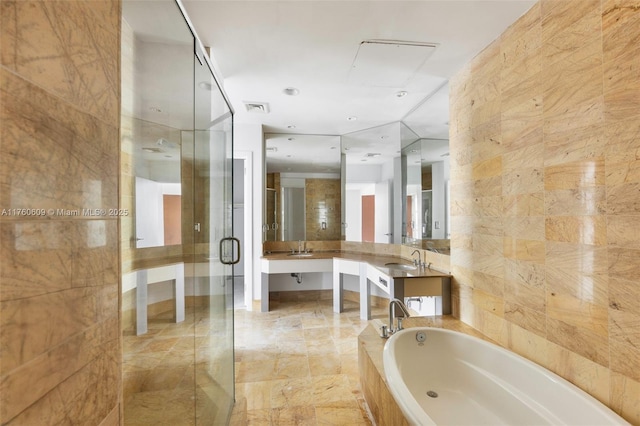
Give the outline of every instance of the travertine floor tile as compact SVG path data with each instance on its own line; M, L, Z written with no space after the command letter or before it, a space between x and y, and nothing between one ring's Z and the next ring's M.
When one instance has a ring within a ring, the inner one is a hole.
M368 323L359 319L358 305L348 301L342 314L333 313L332 300L298 300L288 297L272 305L272 311L266 313L235 310L235 363L236 401L230 420L230 425L371 425L359 383L357 351L357 336ZM176 324L164 313L149 321L149 332L143 336L124 335L125 425L170 424L192 424L196 419L214 418L218 408L208 403L221 398L222 388L212 380L206 382L199 378L195 395L196 377L200 368L213 373L217 366L206 363L211 351L223 350L215 345L215 333L219 326L202 309L196 308L183 323ZM387 311L383 308L372 308L374 317L386 317ZM201 411L193 412L197 402L204 401Z

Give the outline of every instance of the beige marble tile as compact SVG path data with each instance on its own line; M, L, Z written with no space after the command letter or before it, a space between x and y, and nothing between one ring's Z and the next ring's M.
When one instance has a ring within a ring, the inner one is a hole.
M518 328L542 337L546 337L546 317L545 313L531 308L529 304L523 305L515 302L505 301L504 308L504 318L510 323L509 326ZM538 362L542 353L530 350L526 347L515 351L522 354L528 358ZM510 344L517 348L519 343L510 342ZM529 333L526 342L531 340ZM519 334L514 340L522 338ZM536 352L535 357L533 352Z
M602 216L551 216L546 218L545 223L546 237L548 241L563 242L579 244L596 245L601 246L606 244L607 240L611 238L612 228L618 229L616 226L611 224L611 219L601 215Z
M485 310L490 312L495 315L502 317L504 314L504 302L502 298L480 290L474 289L472 295L472 302L476 308Z
M498 277L493 275L485 274L481 272L475 271L473 274L473 278L474 288L482 291L499 297L503 297L504 293L504 278ZM461 274L457 274L456 277L460 278L465 275Z
M505 265L504 296L505 300L514 303L521 305L538 312L544 312L545 308L545 270L544 266L534 263L524 261L512 260L507 260Z
M588 187L601 186L605 184L605 164L604 157L590 159L585 161L566 163L559 165L546 167L544 170L544 189L548 191L572 189L579 187Z
M113 141L119 140L117 125L105 125L96 118L65 104L61 104L58 99L41 89L35 87L4 69L0 75L1 88L4 101L2 107L4 119L2 151L7 154L2 156L2 172L0 176L3 189L0 200L5 208L30 208L47 210L47 217L51 219L70 219L68 214L55 212L59 208L81 217L82 209L113 209L118 207L117 191L118 163L118 148ZM55 209L51 215L48 209ZM37 127L30 124L40 123Z
M608 372L606 368L593 362L590 360L553 343L548 343L548 355L547 368L563 377L577 386L594 396L605 404L609 404L609 392L610 380Z
M115 126L118 122L119 103L119 36L120 20L118 2L100 1L91 4L28 1L30 2L7 2L3 7L2 64L70 103Z
M484 161L480 161L473 164L473 172L472 174L474 180L483 179L501 175L502 173L502 156L498 156Z
M640 53L640 49L634 45L637 41L638 35L634 34L635 40L631 39L625 43L629 50L612 61L604 63L604 95L607 107L606 112L607 118L622 119L632 118L638 115L638 108L640 104L637 97L640 92L640 83L638 83L634 70L638 65L637 55Z
M600 38L601 30L601 19L598 1L589 0L584 2L576 2L570 7L545 16L542 24L545 50L545 54L546 60L552 63L566 60L571 53L587 44Z
M500 155L504 152L501 129L501 121L499 115L493 115L488 122L476 125L470 131L468 138L471 140L466 140L466 146L456 151L452 151L456 154L455 161L463 165L484 161Z
M271 409L271 381L263 381L261 382L238 383L236 386L236 401L243 400L245 405L244 410L248 410Z
M517 170L525 168L541 168L544 164L544 145L541 143L538 143L505 152L503 156L503 166L505 170Z
M611 369L621 373L640 382L639 367L640 352L636 349L640 346L640 292L636 284L637 280L630 281L618 278L611 278L609 288L609 329L610 341L613 347L611 355Z
M371 421L364 415L357 403L354 398L354 400L316 406L316 418L318 426L323 425L372 425Z
M310 376L310 372L309 361L307 357L291 357L281 356L277 359L276 368L276 373L277 377L282 379L289 378L306 377Z
M599 334L559 320L554 319L549 316L547 318L547 334L549 341L565 348L574 353L603 366L609 365L609 354L610 346L607 338Z
M603 95L569 105L565 105L562 111L546 114L544 118L544 164L548 166L601 157L605 150L606 145L604 119L605 105Z
M543 177L544 173L542 168L523 168L515 170L509 170L503 174L503 179L502 190L504 195L514 195L532 193L538 193L542 191L543 187Z
M508 348L512 351L540 365L544 365L547 359L547 343L546 338L538 333L533 333L525 327L521 327L516 324L510 324L508 331Z
M314 425L318 424L316 418L316 408L313 406L298 406L296 407L290 407L276 408L271 410L271 424L274 425Z
M610 381L611 385L610 398L611 406L615 411L632 424L640 423L640 383L617 373L612 373Z
M526 240L543 241L545 233L544 216L525 216L523 217L504 218L503 221L502 235L519 239Z
M502 141L507 151L519 149L537 144L543 142L543 110L542 95L537 92L530 97L524 100L519 104L511 106L510 109L503 108L501 119L501 123ZM532 84L538 81L536 78Z
M598 38L576 49L569 49L565 60L546 64L542 74L545 117L563 112L567 106L575 105L602 96L602 51L601 42Z
M610 191L603 186L599 187L587 187L550 191L546 193L545 202L545 213L549 216L572 216L605 214L609 197L619 200L620 204L619 211L622 212L629 209L633 209L628 202L633 192L633 188L624 188L620 190L618 194L610 194Z
M0 322L3 331L1 336L3 360L1 368L5 374L18 367L45 355L53 347L64 344L76 339L78 334L95 327L94 322L99 319L98 326L104 326L106 320L118 318L113 308L110 318L108 311L97 318L97 303L104 288L98 287L66 290L35 297L3 302L0 317Z

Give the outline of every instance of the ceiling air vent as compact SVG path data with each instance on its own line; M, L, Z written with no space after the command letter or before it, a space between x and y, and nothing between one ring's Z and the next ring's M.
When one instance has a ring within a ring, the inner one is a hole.
M247 112L254 113L262 113L264 114L269 113L269 107L268 103L264 102L253 102L243 101L244 104Z

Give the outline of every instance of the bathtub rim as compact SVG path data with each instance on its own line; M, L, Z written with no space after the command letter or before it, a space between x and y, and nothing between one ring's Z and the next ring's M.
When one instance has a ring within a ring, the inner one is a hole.
M400 372L397 366L392 360L392 353L400 336L409 333L415 333L421 330L439 332L452 335L456 335L461 338L470 340L492 350L497 350L532 368L537 372L556 382L563 387L575 392L597 411L601 412L603 416L612 420L612 425L631 425L627 421L603 403L582 389L550 370L510 350L499 345L483 339L460 331L428 326L418 326L404 329L395 333L385 342L382 355L385 380L392 396L410 425L433 426L438 425L422 408L401 378Z

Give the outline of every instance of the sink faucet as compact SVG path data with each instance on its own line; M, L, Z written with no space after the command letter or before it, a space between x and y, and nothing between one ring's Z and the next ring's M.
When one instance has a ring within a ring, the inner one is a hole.
M401 300L395 298L390 301L389 308L389 325L388 332L391 333L402 330L402 320L411 317L407 307ZM394 327L395 309L396 304L399 307L402 313L402 318L399 318L397 322L398 324L397 328ZM383 329L383 335L385 334Z
M411 256L415 255L417 252L417 259L414 259L413 262L415 266L420 266L420 251L416 249L412 252Z
M298 253L301 254L303 253L303 248L306 253L306 249L304 249L304 246L306 246L306 242L304 242L301 240L299 240L298 243Z

